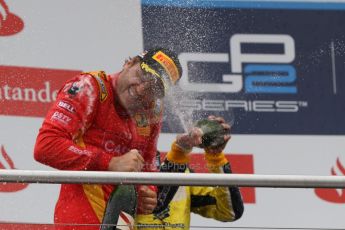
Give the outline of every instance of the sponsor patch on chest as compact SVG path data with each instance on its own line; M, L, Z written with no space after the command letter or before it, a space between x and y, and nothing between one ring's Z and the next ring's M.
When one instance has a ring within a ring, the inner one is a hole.
M136 114L134 117L135 123L136 121L136 126L138 134L142 136L149 136L151 132L151 129L149 120L146 115L142 114Z

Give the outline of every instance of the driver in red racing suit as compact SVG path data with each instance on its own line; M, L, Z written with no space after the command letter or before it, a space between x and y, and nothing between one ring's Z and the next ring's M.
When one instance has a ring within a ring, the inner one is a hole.
M102 71L96 72L83 73L68 81L59 92L55 103L48 113L38 134L35 146L34 156L37 161L57 169L64 170L119 171L155 171L155 159L157 140L161 129L162 109L161 99L171 85L175 84L182 74L182 69L176 56L171 50L156 48L126 61L123 69L120 73L108 75ZM108 199L115 186L108 184L62 184L59 197L55 208L54 221L57 225L57 229L98 229L103 217ZM156 187L152 186L138 186L138 201L137 212L144 214L151 214L157 203Z

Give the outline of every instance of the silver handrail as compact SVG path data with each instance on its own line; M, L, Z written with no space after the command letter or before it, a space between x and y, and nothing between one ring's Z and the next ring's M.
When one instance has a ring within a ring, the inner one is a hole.
M89 171L63 171L53 170L49 171L29 170L17 170L0 170L0 182L31 183L62 184L60 183L91 184L138 184L161 185L183 185L206 186L229 186L252 187L270 187L301 188L345 188L345 176L326 176L304 175L276 175L230 174L192 173L187 173L133 172L111 172Z

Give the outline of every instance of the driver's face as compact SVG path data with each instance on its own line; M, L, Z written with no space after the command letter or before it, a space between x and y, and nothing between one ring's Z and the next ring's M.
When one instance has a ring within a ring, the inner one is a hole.
M140 62L136 59L132 59L126 63L118 81L117 89L117 93L119 97L121 103L124 108L131 112L136 112L143 109L147 108L158 98L162 98L164 94L163 87L161 82L159 78L143 71L140 66Z

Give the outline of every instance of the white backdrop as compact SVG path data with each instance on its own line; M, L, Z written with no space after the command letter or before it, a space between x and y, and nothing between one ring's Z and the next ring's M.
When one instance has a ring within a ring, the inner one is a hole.
M24 29L13 36L0 36L0 66L14 66L57 69L82 70L88 71L101 69L110 72L119 70L126 58L142 51L143 43L142 39L140 1L123 1L106 0L101 1L81 0L62 0L58 1L48 0L6 0L10 12L20 17L24 22ZM331 175L332 168L341 175L339 168L336 164L337 157L341 163L345 164L345 136L249 135L234 135L225 152L233 154L249 154L253 156L254 174L291 174L314 175ZM339 197L339 203L333 203L318 197L312 189L255 188L255 203L246 203L244 216L236 223L222 223L206 219L193 215L191 226L208 226L231 227L238 226L267 227L292 227L345 228L343 217L345 210L344 190L336 190ZM17 192L4 192L6 185L0 184L0 221L32 222L39 223L52 223L54 205L57 198L59 185L31 184ZM6 109L1 104L5 99L3 90L0 105L0 145L12 161L16 169L51 169L34 161L32 156L35 139L43 117L14 116L2 115ZM159 150L167 151L176 134L162 134L159 140ZM12 168L5 156L0 156L0 162L4 168ZM9 83L1 80L5 76L0 73L0 88ZM32 104L33 108L41 104Z

